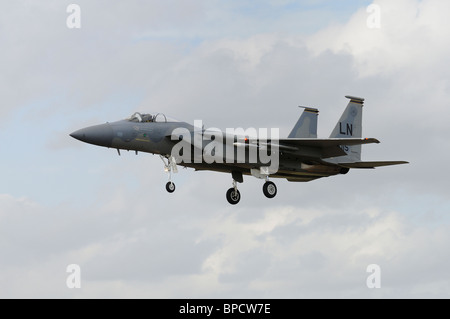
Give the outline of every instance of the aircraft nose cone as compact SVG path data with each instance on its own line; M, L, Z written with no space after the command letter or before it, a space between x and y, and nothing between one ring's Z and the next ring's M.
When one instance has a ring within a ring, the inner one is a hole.
M70 134L70 136L81 141L92 144L101 146L110 147L112 142L113 136L113 130L109 124L102 124L98 125L92 126L78 130Z

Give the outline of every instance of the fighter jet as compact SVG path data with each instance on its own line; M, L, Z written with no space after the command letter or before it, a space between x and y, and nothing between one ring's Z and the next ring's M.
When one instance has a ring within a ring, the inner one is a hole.
M302 107L304 110L287 138L280 138L274 130L264 132L258 136L261 130L228 129L224 132L217 129L205 129L201 122L193 125L172 119L161 113L153 114L143 114L136 112L129 118L115 122L92 126L78 130L69 135L83 142L105 147L117 149L119 156L121 150L158 154L164 162L164 169L169 175L166 190L170 193L175 192L175 185L172 179L172 173L178 173L177 165L202 170L230 173L232 178L232 186L226 193L227 201L234 206L242 199L236 183L243 183L243 175L250 175L264 180L263 193L268 198L274 198L277 193L277 186L269 179L276 178L284 178L291 182L306 182L325 177L348 173L350 169L372 169L377 167L409 163L405 161L361 161L361 145L381 142L374 138L362 138L362 117L364 98L345 96L350 100L346 108L328 139L317 138L318 109L310 107Z

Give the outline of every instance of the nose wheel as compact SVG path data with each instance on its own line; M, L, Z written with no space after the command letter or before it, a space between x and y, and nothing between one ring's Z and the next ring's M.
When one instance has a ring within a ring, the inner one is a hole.
M173 193L175 190L175 184L173 182L169 181L169 183L168 181L166 185L166 189L169 193Z

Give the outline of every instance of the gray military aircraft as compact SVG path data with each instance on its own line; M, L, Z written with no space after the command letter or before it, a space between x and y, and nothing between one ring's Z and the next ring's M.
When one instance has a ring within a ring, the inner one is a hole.
M154 115L135 112L130 118L114 122L84 128L69 134L74 138L87 143L110 148L115 148L120 156L120 150L134 150L136 154L140 151L159 155L164 163L165 171L169 173L169 179L165 189L170 193L175 192L175 185L172 180L172 173L177 173L177 165L197 169L231 173L233 187L227 190L226 197L229 203L235 205L240 201L241 196L236 183L243 183L243 175L250 175L265 180L262 191L267 198L274 198L277 193L277 186L268 178L284 178L291 182L308 182L319 178L348 173L350 169L372 169L377 167L409 163L405 161L361 161L361 144L380 143L376 138L362 138L362 114L364 99L351 96L345 96L350 100L345 110L328 139L317 139L317 129L318 109L306 107L288 137L280 139L276 136L251 136L249 130L234 130L223 132L216 129L205 129L201 126L173 120L160 113Z

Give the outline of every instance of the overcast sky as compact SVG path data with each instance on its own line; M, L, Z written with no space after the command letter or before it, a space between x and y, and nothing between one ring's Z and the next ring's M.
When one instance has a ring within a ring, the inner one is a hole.
M1 147L0 212L0 298L450 298L450 169L449 162L450 110L450 48L449 1L439 0L319 1L305 0L228 1L210 0L187 1L11 1L2 0L0 14L0 143ZM262 181L247 175L239 186L242 198L238 205L230 206L224 196L232 181L228 174L180 169L174 178L178 190L171 195L164 190L167 177L160 159L153 155L122 152L81 143L68 135L83 127L126 118L135 111L159 112L186 121L202 120L206 127L231 128L279 128L281 137L287 136L301 112L297 105L307 105L320 109L318 135L327 138L348 102L344 95L364 96L363 136L379 138L381 144L363 146L363 160L408 160L409 165L363 170L306 183L292 183L277 179L278 195L269 201L262 193ZM381 266L381 289L369 289L366 284L368 264ZM74 2L81 7L81 28L67 28L67 6ZM66 266L77 263L81 269L81 288L68 289Z

